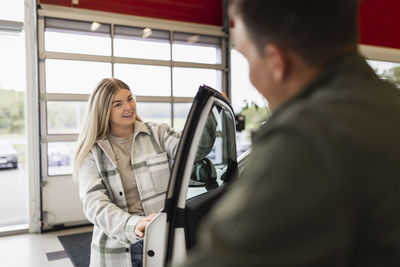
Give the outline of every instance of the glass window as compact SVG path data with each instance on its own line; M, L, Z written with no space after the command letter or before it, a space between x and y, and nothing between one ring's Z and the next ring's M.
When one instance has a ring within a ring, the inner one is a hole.
M111 55L111 48L110 25L104 24L77 21L65 20L50 18L45 18L45 50L54 52L75 53L109 56Z
M260 126L262 122L266 120L269 114L267 100L254 88L249 79L249 66L245 57L235 49L231 49L231 80L232 106L236 114L241 114L245 116L245 131L237 132L236 136L237 152L239 156L241 154L251 147L251 132L256 130Z
M78 134L80 130L87 108L87 102L79 101L47 101L47 130L48 134Z
M240 53L237 50L233 49L231 51L231 77L232 99L232 106L235 112L238 113L242 110L246 103L254 103L261 107L268 105L265 99L257 90L252 84L249 78L249 67L247 59Z
M28 182L27 163L27 143L25 123L26 73L25 46L25 31L23 30L24 12L24 0L3 1L0 10L0 45L1 43L0 55L0 155L0 231L6 231L18 225L18 228L27 228L29 220Z
M72 174L72 160L75 142L50 142L47 144L48 172L48 176L61 175L65 175Z
M224 182L224 174L228 171L228 166L232 161L236 161L236 152L233 140L235 137L235 129L228 127L232 125L234 119L226 108L216 103L209 115L208 124L213 125L210 121L213 117L216 121L215 135L216 139L210 138L210 127L205 127L202 132L202 136L196 152L196 158L193 166L187 195L187 199L191 198L198 195L216 188Z
M3 99L0 102L0 139L13 139L14 135L18 139L24 136L25 128L25 95L24 88L19 88L15 86L11 87L0 88L0 99ZM0 78L0 83L5 80L6 76ZM1 66L3 62L0 61ZM22 142L22 138L20 141Z
M0 228L5 227L19 225L27 225L29 220L28 199L28 181L26 161L26 137L16 133L7 136L1 135L0 140L0 197Z
M148 28L140 28L120 26L115 26L114 39L114 55L118 57L127 57L144 59L163 60L170 60L170 49L169 32L165 31L156 30Z
M46 59L45 63L46 67L46 92L51 93L78 94L90 94L98 83L104 78L111 77L111 63L96 62L65 60Z
M88 54L110 56L111 54L111 42L109 37L99 36L94 36L61 32L55 32L49 30L45 32L45 51L58 52L73 53Z
M6 1L2 1L1 3L0 14L0 20L20 21L24 21L24 0L10 0Z
M0 53L0 89L20 91L25 91L26 85L26 79L25 70L23 66L25 66L25 49L24 30L20 33L16 33L15 35L2 35L0 31L0 42L1 46Z
M184 129L184 126L186 122L187 118L188 115L192 105L192 103L175 103L174 105L173 103L174 109L174 116L173 120L174 124L174 129L181 131Z
M400 63L398 62L392 62L373 60L367 60L368 64L374 69L378 76L379 76L383 79L391 82L400 88Z
M145 122L168 123L166 124L171 125L171 104L169 103L154 103L142 102L138 102L137 105L137 113L140 118Z
M115 77L123 81L129 85L134 95L157 96L171 96L171 72L170 67L160 66L139 65L125 64L115 64L114 71Z
M180 33L174 33L174 40L172 46L173 61L190 62L212 64L219 64L222 62L221 45L221 41L220 37L207 36L194 34Z
M189 68L183 68L177 67L173 69L173 95L183 97L195 97L199 87L204 84L209 86L219 91L223 90L222 89L222 71L211 69Z

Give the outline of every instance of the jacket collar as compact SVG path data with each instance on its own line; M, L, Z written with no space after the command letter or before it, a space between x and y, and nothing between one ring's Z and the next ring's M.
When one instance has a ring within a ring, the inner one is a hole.
M105 136L95 141L97 142L94 142L99 146L109 159L115 169L117 167L117 163L115 157L111 144L107 136ZM143 122L135 121L134 126L133 142L135 141L136 137L139 133L143 133L150 134L149 131L146 126Z
M145 124L145 123L137 121L135 121L134 126L134 132L133 139L135 140L137 135L140 133L143 133L150 134L149 130L148 129Z
M365 61L358 52L352 52L338 57L329 62L322 70L320 74L312 81L301 90L297 94L287 101L280 106L271 116L265 124L260 127L255 136L255 140L258 140L266 132L276 123L280 120L280 115L290 108L296 102L301 99L307 98L317 90L319 90L323 88L325 84L329 83L337 77L338 73L343 72L349 71L355 68L361 68L365 70L370 69Z
M359 66L366 63L358 53L352 52L337 57L329 62L313 80L302 89L294 96L284 103L273 113L277 114L281 112L298 100L309 96L315 91L323 87L327 83L331 81L336 78L337 74L345 69L348 70L355 66Z

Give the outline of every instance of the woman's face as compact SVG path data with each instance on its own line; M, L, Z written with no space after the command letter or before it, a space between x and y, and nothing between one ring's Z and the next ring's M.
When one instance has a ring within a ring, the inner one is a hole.
M112 104L110 116L110 126L111 130L116 131L127 129L131 128L132 124L135 122L136 116L136 103L130 91L126 89L118 89L113 99Z

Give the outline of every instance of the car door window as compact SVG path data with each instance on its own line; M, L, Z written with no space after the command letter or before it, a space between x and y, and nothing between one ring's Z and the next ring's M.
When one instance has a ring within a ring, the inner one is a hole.
M233 161L236 161L236 152L232 144L234 141L235 134L232 128L228 126L232 123L233 119L231 113L223 106L216 101L209 115L208 121L203 130L201 140L197 148L196 158L192 168L191 177L187 194L187 199L192 198L221 186L224 181L229 164Z

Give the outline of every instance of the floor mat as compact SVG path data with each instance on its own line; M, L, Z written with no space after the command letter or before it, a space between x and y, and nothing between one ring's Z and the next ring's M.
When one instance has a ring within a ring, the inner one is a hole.
M67 235L57 236L64 248L66 253L72 262L75 267L88 267L90 262L90 247L92 236L92 232L86 232L82 233Z

